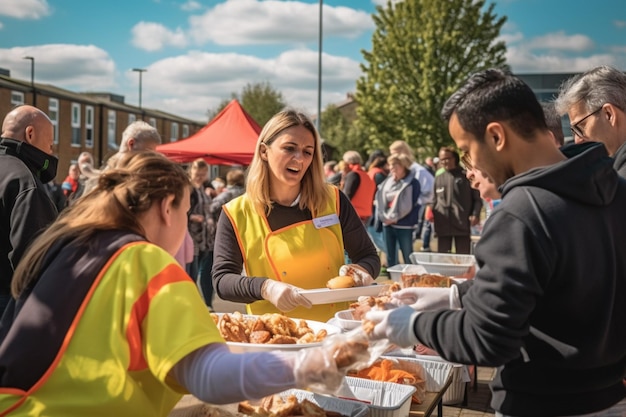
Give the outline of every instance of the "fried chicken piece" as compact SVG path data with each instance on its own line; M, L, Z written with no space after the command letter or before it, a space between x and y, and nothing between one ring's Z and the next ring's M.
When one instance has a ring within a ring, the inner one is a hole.
M312 402L307 399L303 399L299 406L302 415L309 417L326 417L327 415L326 411L322 408L316 404Z
M343 369L347 368L360 361L369 359L369 354L368 350L369 344L363 341L348 341L337 346L333 354L333 359L334 357L338 369Z
M291 336L292 333L290 329L294 328L295 331L295 322L289 318L281 314L275 313L266 313L260 317L267 329L274 335L278 335Z
M301 319L301 321L300 319L293 335L300 338L307 334L312 333L313 333L313 330L309 327L307 322L306 321Z
M272 336L269 331L265 330L255 330L250 333L249 338L249 342L255 344L264 344L268 342L269 342L272 337Z
M239 342L248 343L249 341L245 331L245 328L242 322L240 320L239 322L230 315L224 314L219 321L218 326L221 334L226 341L235 342Z

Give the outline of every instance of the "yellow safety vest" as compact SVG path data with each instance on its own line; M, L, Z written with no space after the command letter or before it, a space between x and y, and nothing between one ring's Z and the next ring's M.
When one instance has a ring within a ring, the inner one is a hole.
M230 219L237 237L244 262L244 272L247 276L266 277L294 285L304 289L325 288L328 280L336 276L340 267L344 264L344 246L340 222L324 227L317 228L313 219L289 225L278 230L272 231L265 215L259 215L245 194L228 203L223 209ZM328 304L315 305L310 309L299 307L284 314L291 317L322 321L326 321L334 316L335 312L349 308L349 303L344 302ZM262 300L247 305L247 313L252 314L275 313L279 311L268 301ZM339 190L334 186L332 197L322 212L316 218L334 214L339 215Z

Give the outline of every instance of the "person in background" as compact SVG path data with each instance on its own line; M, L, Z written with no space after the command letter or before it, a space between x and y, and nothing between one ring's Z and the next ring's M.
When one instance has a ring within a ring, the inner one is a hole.
M556 111L560 114L568 113L572 132L576 143L587 141L596 141L604 144L609 154L614 160L614 167L622 177L626 177L626 122L626 74L615 68L608 66L600 66L589 70L564 82L560 89L559 94L555 102Z
M385 263L382 267L387 268L386 251L386 246L383 235L382 227L382 223L375 212L375 195L372 200L372 212L373 214L367 224L367 232L374 243L378 251L385 254ZM379 155L369 159L371 159L367 173L369 177L373 180L377 188L387 177L389 173L387 161L387 157L383 155Z
M554 137L555 146L560 147L564 145L564 135L562 127L561 117L556 110L554 102L541 102L542 107L548 128L552 133Z
M366 315L366 319L375 322L372 339L384 337L400 347L421 343L436 350L447 361L499 367L491 385L493 407L497 416L587 416L602 417L626 415L626 395L623 380L626 370L626 225L623 218L626 201L626 183L619 178L603 145L594 142L556 148L535 93L522 80L503 70L491 69L473 75L444 105L442 116L448 121L450 133L460 150L469 154L473 165L487 174L502 191L502 201L486 224L475 252L479 269L474 279L451 287L400 299L411 306Z
M352 204L364 225L366 225L372 215L372 204L376 190L376 185L373 179L369 177L362 167L362 159L360 155L357 151L348 151L344 153L342 160L347 164L347 172L344 177L343 186L342 190L350 200Z
M67 199L78 190L79 184L80 171L77 164L75 163L69 165L68 174L62 184L62 189L66 198Z
M333 160L331 160L324 163L324 174L327 180L334 175L335 175L335 167L337 163L337 161Z
M341 383L344 373L338 370L333 357L335 348L322 346L290 352L267 352L231 353L193 282L172 256L182 244L190 204L190 181L184 169L155 152L125 152L115 166L103 172L93 190L64 211L45 233L40 235L28 249L16 270L12 290L15 298L2 319L0 401L3 412L19 415L78 416L167 416L184 394L190 393L202 401L223 404L258 398L295 387L333 392Z
M10 288L14 270L28 246L57 216L57 210L47 193L43 184L53 180L56 174L58 160L53 155L53 125L45 113L33 106L21 105L8 112L3 120L0 141L0 305L0 317L11 299Z
M222 210L222 206L232 199L241 196L245 191L245 174L241 167L229 170L226 176L226 186L223 191L216 196L212 201L210 205L209 210L216 225Z
M383 157L386 162L387 157L383 149L377 149L372 151L369 155L367 160L364 165L364 169L369 172L370 166L371 168L372 163L376 158Z
M412 149L407 142L401 140L397 140L390 145L389 150L390 154L395 153L399 153L404 154L410 157L412 161L411 170L413 174L420 184L421 193L418 200L421 209L418 218L417 226L414 230L414 239L422 236L423 227L425 218L425 211L427 206L433 202L434 192L434 176L423 166L415 162L415 158ZM429 245L425 245L424 248L429 249Z
M380 259L359 217L345 194L326 182L324 176L321 143L319 136L309 117L292 109L287 109L276 114L266 123L259 136L246 181L246 192L225 205L218 221L214 255L213 278L216 292L224 300L247 303L247 313L256 314L283 312L292 317L326 321L333 317L336 311L347 309L349 303L336 303L311 306L311 302L300 293L301 289L325 288L328 281L338 275L350 275L360 284L369 285L380 270ZM344 266L344 250L354 264Z
M86 192L90 189L89 181L91 180L96 181L100 171L94 168L94 160L92 154L89 152L82 152L77 159L76 168L78 174L77 187L67 194L67 205L71 205ZM65 179L68 181L72 174ZM70 174L72 169L70 165ZM64 189L66 183L64 181Z
M456 254L469 254L471 250L471 228L479 223L482 201L478 192L472 188L464 170L459 166L460 158L458 152L449 147L442 147L439 152L439 159L445 171L435 177L435 198L432 209L434 217L434 227L438 237L438 253L451 253L453 240Z
M66 207L66 197L62 188L61 184L56 183L54 179L44 184L45 189L56 208L59 213Z
M410 262L410 255L413 250L413 231L416 226L420 208L418 201L420 193L420 185L411 170L412 159L407 154L391 154L388 158L388 165L390 169L390 174L379 186L375 197L376 213L383 225L383 234L386 247L387 258L389 267L398 264L398 249L402 254L405 265Z
M191 195L191 206L188 217L188 229L194 243L194 257L192 263L188 265L188 272L191 278L197 282L208 307L212 309L213 288L211 276L215 238L215 223L210 213L211 197L205 191L204 185L208 178L208 164L201 157L192 162L189 168L189 174L193 188Z

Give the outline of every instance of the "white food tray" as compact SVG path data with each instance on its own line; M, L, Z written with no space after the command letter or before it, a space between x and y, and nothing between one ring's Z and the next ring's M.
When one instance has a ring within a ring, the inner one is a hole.
M410 385L406 385L372 380L354 377L346 377L346 382L356 398L354 399L344 398L350 401L360 401L368 404L370 417L408 417L410 412L411 398L416 388Z
M334 289L323 288L303 290L298 291L314 305L350 301L355 301L361 296L377 296L386 286L375 284L366 286L358 287Z
M474 255L436 253L420 252L413 252L410 256L411 263L423 266L428 273L439 274L450 276L460 276L468 273L475 264L475 259Z

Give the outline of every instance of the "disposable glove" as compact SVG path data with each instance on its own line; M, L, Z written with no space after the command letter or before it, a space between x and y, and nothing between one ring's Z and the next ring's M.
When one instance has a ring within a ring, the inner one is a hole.
M450 295L451 297L451 288L409 287L396 292L391 293L391 302L400 306L407 305L416 311L426 311L446 308L451 308Z
M356 329L347 333L331 335L324 340L322 346L298 350L293 367L294 375L297 388L306 389L328 394L335 394L342 385L343 379L350 368L368 365L372 359L370 349L377 349L368 340L367 335L360 329Z
M295 286L271 279L267 279L263 285L262 290L262 296L265 300L269 301L281 311L290 311L299 306L310 308L312 305L310 301L298 292L301 289Z
M368 335L371 339L375 340L387 338L391 343L403 348L413 346L420 343L414 331L414 324L419 313L408 306L403 306L395 309L379 311L372 310L366 313L365 319L374 323L375 327Z
M355 286L367 286L373 284L374 280L368 272L362 267L356 264L349 264L345 265L342 265L339 270L339 276L351 276L355 282Z

